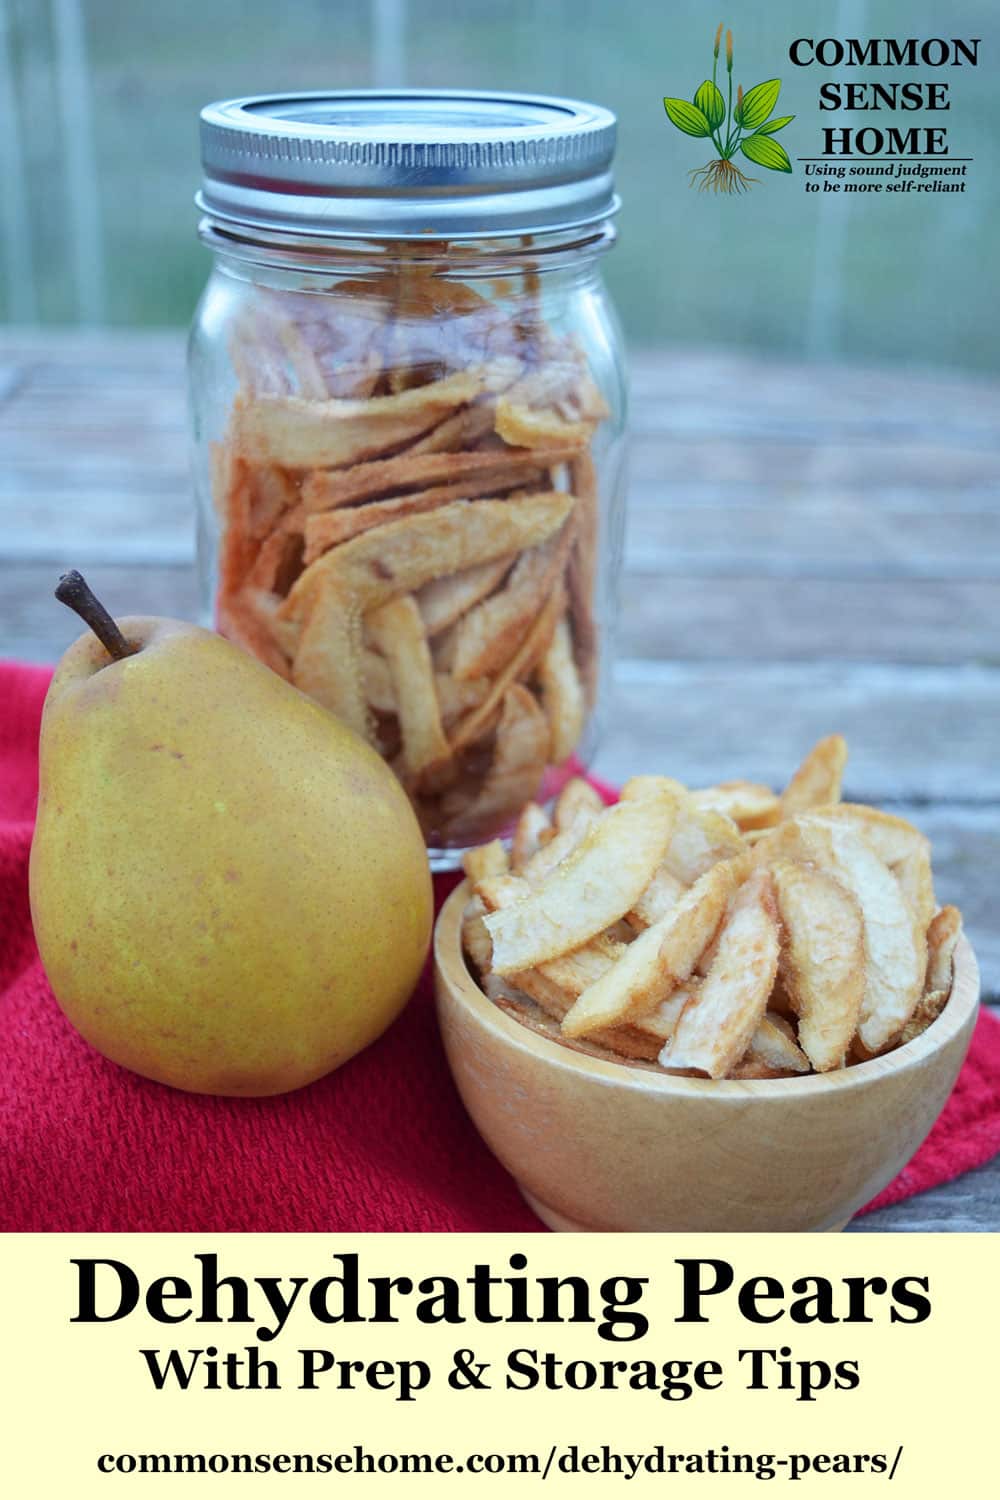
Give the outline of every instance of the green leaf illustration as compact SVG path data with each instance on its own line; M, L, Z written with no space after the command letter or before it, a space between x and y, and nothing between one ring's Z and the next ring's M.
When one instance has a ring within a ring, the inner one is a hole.
M777 102L781 86L780 80L774 79L755 86L745 93L740 121L745 129L755 131L766 122Z
M756 134L743 140L740 145L741 152L754 164L776 171L792 172L792 166L789 158L781 144L765 135Z
M710 128L714 129L723 123L726 115L726 106L724 97L717 85L710 80L705 80L698 89L694 97L694 106L703 113L709 124Z
M663 101L666 112L670 120L679 129L690 136L703 137L709 136L711 128L705 115L701 109L683 99L665 97Z
M779 117L768 121L758 129L757 134L764 135L772 135L783 128L796 117L793 115L783 117Z

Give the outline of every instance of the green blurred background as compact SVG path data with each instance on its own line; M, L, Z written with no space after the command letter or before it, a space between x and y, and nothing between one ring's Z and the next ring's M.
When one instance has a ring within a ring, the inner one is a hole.
M211 0L1 0L0 112L3 251L0 317L17 323L186 324L207 271L207 256L196 240L193 195L198 179L197 113L207 100L260 91L395 84L514 88L591 97L619 114L620 241L607 272L633 344L705 344L826 357L997 369L998 115L993 37L997 0L826 0L580 0ZM690 96L711 69L712 39L720 19L735 31L735 81L784 80L778 113L798 116L781 137L792 158L818 154L822 124L913 124L914 115L819 115L816 96L825 78L936 79L951 84L953 107L946 119L952 154L973 157L965 194L897 194L860 199L803 192L801 163L792 177L757 170L763 180L746 199L715 199L690 191L686 174L713 153L666 122L662 95ZM791 67L787 46L797 36L982 37L979 68L851 70Z

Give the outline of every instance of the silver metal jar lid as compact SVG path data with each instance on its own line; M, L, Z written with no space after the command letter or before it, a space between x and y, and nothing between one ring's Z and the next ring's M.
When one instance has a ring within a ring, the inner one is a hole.
M561 230L596 223L618 210L611 171L616 129L615 116L606 109L580 101L527 94L417 89L322 92L250 97L209 104L201 113L203 185L196 202L217 228L336 238L490 237Z

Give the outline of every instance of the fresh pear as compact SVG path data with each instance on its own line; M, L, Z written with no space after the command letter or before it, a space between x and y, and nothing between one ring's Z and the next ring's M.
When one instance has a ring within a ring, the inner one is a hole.
M403 789L377 753L333 716L237 647L205 629L169 619L130 617L115 625L78 574L67 574L56 593L92 626L66 653L55 672L45 704L40 740L40 800L30 867L31 909L41 958L57 999L72 1024L105 1056L140 1074L184 1090L239 1096L271 1095L298 1088L336 1068L383 1033L410 996L427 953L433 916L430 874L422 835Z

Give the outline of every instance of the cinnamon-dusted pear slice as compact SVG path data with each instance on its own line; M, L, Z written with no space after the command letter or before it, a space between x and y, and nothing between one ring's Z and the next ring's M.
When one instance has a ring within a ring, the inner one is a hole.
M699 957L716 932L734 885L733 862L721 862L708 871L657 924L647 928L627 946L612 970L581 995L562 1023L566 1035L583 1036L597 1029L636 1020L666 998L671 992L690 978Z
M678 801L678 810L670 843L663 864L665 871L684 886L690 885L721 859L732 858L744 852L744 842L736 825L729 817L710 808L699 806L685 786L672 778L638 776L629 781L628 787L637 788L645 783L669 785Z
M457 501L434 512L392 522L379 529L376 535L364 534L312 563L296 583L283 609L287 618L301 618L311 594L329 579L345 589L363 609L371 608L397 593L416 591L434 579L535 546L558 530L572 510L573 498L561 492L547 491L508 500Z
M565 816L563 823L527 860L522 872L526 880L533 884L539 884L560 864L570 856L583 840L589 829L604 810L604 803L594 807L581 802L577 806L571 819Z
M585 694L574 658L571 634L567 618L563 616L557 625L551 642L539 665L538 676L544 709L549 722L552 740L552 762L560 766L572 755L582 736L586 711Z
M245 461L231 453L215 450L213 457L213 490L222 525L219 564L219 591L234 596L242 588L259 553L261 539L252 535L251 512L254 492L252 471Z
M529 801L522 809L515 827L511 849L511 867L514 873L521 874L529 861L555 833L547 813L535 802Z
M692 791L691 796L697 806L719 812L732 819L741 831L756 830L771 826L779 820L781 813L781 802L775 793L765 785L739 780L735 780Z
M371 284L358 279L337 282L337 310L328 309L326 298L283 291L271 293L259 289L249 315L251 337L256 332L256 342L279 352L294 377L298 396L322 400L328 397L362 399L371 396L383 367L382 349L389 299ZM251 369L248 389L257 387Z
M901 1046L921 1035L942 1013L950 997L949 990L940 989L924 993L918 1002L909 1020L895 1039L895 1045Z
M330 397L360 400L371 398L384 372L384 361L378 342L378 329L369 329L364 339L359 341L347 356L338 356L335 368L327 370L326 379Z
M525 681L531 676L550 641L557 622L565 607L565 590L561 584L555 588L541 608L534 623L521 646L492 681L491 691L482 704L456 723L449 733L449 741L454 755L472 744L486 733L495 721L500 704L509 686L514 682Z
M738 1079L756 1079L786 1077L810 1072L810 1061L796 1042L792 1027L786 1019L778 1014L768 1010L756 1028L746 1053L729 1076Z
M530 1029L555 1041L559 1039L558 1027L551 1023L560 1018L564 1004L572 1003L554 986L548 985L536 975L532 982L532 994L490 972L486 977L485 992L506 1013L515 1017Z
M657 1041L657 1053L662 1049L663 1045L672 1035L684 1009L697 993L700 986L698 981L694 980L672 992L649 1012L638 1018L631 1024L644 1035Z
M664 1043L672 1038L685 1007L697 994L699 981L694 980L669 993L665 1001L661 1001L643 1016L639 1016L627 1025L657 1044L657 1053L661 1052ZM618 1033L618 1028L614 1028L607 1035L614 1038Z
M489 354L514 354L517 350L516 334L503 308L467 284L447 280L441 262L435 267L411 260L401 266L393 280L393 308L387 348L390 387L396 389L422 383L437 367L464 368Z
M294 387L288 371L286 355L272 329L257 314L255 308L246 307L235 318L229 340L230 360L240 386L237 401L290 393Z
M624 1026L612 1032L596 1033L586 1039L570 1039L562 1036L558 1023L560 999L557 991L534 982L539 996L526 997L507 985L495 975L489 975L487 992L501 1010L515 1018L521 1025L563 1047L588 1056L627 1065L639 1062L654 1062L660 1043L656 1038L645 1035L638 1027Z
M471 870L467 867L463 858L463 865L476 893L484 900L488 913L514 905L528 894L528 887L523 878L509 869L489 868L492 861L488 860L481 867L474 859ZM469 851L474 856L476 851Z
M552 408L532 408L518 403L507 396L501 396L496 403L495 430L506 443L520 447L539 448L550 448L557 445L582 448L590 441L594 422L568 419Z
M840 803L814 809L815 815L836 823L844 823L855 830L897 877L908 905L921 931L925 932L936 910L931 861L930 842L922 832L905 819L862 804Z
M538 792L549 757L549 730L545 716L531 692L521 684L513 683L504 696L497 730L493 761L478 791L470 799L465 794L452 814L449 794L442 799L447 831L453 837L472 838L480 835L482 829L501 825Z
M510 872L510 863L506 848L501 839L495 839L488 843L466 851L462 859L463 869L470 882L477 891L480 884L493 877L506 877Z
M526 879L533 884L540 883L579 846L589 829L607 806L599 794L584 778L572 778L560 794L555 807L555 832L526 863L523 873ZM632 798L667 788L673 793L684 792L681 784L666 778L636 777L628 782L622 793L623 798Z
M280 347L295 378L298 394L305 399L323 400L331 395L311 337L314 328L307 322L300 323L275 299L259 294L256 311L259 328L267 328Z
M585 352L572 337L563 338L556 336L547 341L546 347L540 350L535 365L520 377L510 393L516 400L534 408L553 406L563 411L584 414L596 422L608 416L608 408L590 375Z
M642 893L635 906L626 916L626 920L633 928L641 930L658 922L674 907L685 891L686 885L662 865L655 872L649 884Z
M449 451L414 454L411 449L387 459L371 460L342 470L315 470L307 476L302 486L302 500L307 512L320 512L348 505L392 497L407 491L451 484L483 475L501 473L523 484L525 473L562 462L570 450L556 448L551 450L527 450L505 449L498 452Z
M674 1021L692 995L690 990L679 990L660 1005L653 1016L603 1031L593 1032L585 1038L569 1038L562 1032L559 1022L572 1002L566 991L544 977L543 969L514 977L528 988L518 988L490 972L484 974L483 985L488 997L502 1009L528 1028L568 1049L599 1058L627 1063L637 1061L653 1062L673 1028ZM574 955L555 962L567 964Z
M380 714L394 716L397 712L397 701L388 663L382 655L370 646L363 648L361 667L364 693L367 703Z
M863 917L856 898L833 876L812 866L782 859L772 867L783 928L781 971L785 991L798 1017L798 1041L817 1073L843 1067L858 1023L866 982Z
M593 785L582 777L576 776L567 781L557 797L553 814L553 819L557 830L562 831L572 826L581 810L594 816L603 811L605 804L600 794Z
M848 753L846 739L836 733L817 742L799 766L782 795L781 802L782 817L788 819L818 806L839 802L843 773Z
M361 505L311 514L304 519L305 561L307 565L333 547L341 544L364 532L396 520L435 510L451 502L483 495L497 497L529 480L531 489L536 489L543 477L542 470L532 470L521 476L505 475L494 470L463 480Z
M863 804L838 802L832 805L820 805L811 810L812 814L831 823L846 824L862 837L885 864L893 866L915 852L929 852L929 840L915 825L900 817Z
M235 594L221 593L216 600L216 622L219 633L232 643L240 647L262 662L286 680L290 680L291 673L289 661L275 640L268 624L254 606L252 595L245 591Z
M402 767L406 778L416 776L427 766L449 756L448 743L442 726L430 653L428 649L419 610L412 595L406 594L389 601L366 615L365 627L387 662L396 701L402 739Z
M919 930L926 932L932 921L937 908L931 863L930 845L923 848L915 848L891 867L899 883L905 899Z
M268 632L271 639L289 663L293 660L297 648L299 633L297 624L281 619L279 612L283 601L280 596L245 586L238 598L249 607L258 621Z
M448 674L435 673L434 684L442 722L446 726L460 716L481 704L488 695L491 685L487 679L479 679L464 683L457 683ZM387 660L378 652L367 647L363 652L362 669L365 698L369 705L380 714L397 715L398 704Z
M643 795L622 801L599 816L573 854L523 899L510 908L492 913L486 920L493 942L495 971L505 975L534 966L578 948L622 917L644 888L667 848L676 812L676 798L668 788L648 788Z
M492 946L483 922L486 908L479 896L472 896L463 913L461 935L463 950L472 961L481 975L486 976L492 958Z
M504 587L476 606L461 618L455 628L452 647L451 668L453 675L460 680L493 674L500 670L522 643L545 600L562 574L572 537L572 529L567 526L546 541L523 552L514 566Z
M573 634L588 704L592 704L596 689L598 666L598 635L594 616L600 520L597 470L589 449L584 449L570 462L568 487L577 498L574 518L576 537L567 572Z
M779 953L779 923L770 873L765 870L756 870L739 890L718 940L714 960L699 989L684 1010L672 1036L660 1054L660 1064L669 1069L693 1070L715 1078L725 1078L743 1057L766 1010L777 969Z
M433 512L393 523L358 537L318 559L299 578L280 612L285 619L305 619L293 667L294 683L336 713L360 733L371 737L361 675L361 615L403 592L412 592L437 577L535 545L560 527L573 504L570 496L548 492L506 501L457 502Z
M561 441L582 446L587 443L595 426L608 415L608 408L590 375L581 351L564 346L562 353L519 379L497 401L496 430L505 442L526 446L551 445Z
M439 703L442 721L447 728L453 724L462 716L480 707L490 695L493 686L488 678L479 678L464 682L458 682L447 673L435 673L435 688Z
M561 1020L577 997L612 967L626 950L623 945L600 935L572 951L547 961L532 969L520 971L513 976L512 982ZM481 875L473 884L488 912L509 908L531 892L528 883L512 874L498 873Z
M303 542L302 529L304 514L298 505L289 510L262 544L245 583L251 589L284 596L302 571L303 555Z
M862 915L866 956L866 985L859 1018L858 1039L868 1055L879 1052L908 1021L922 991L926 967L926 937L917 927L894 875L864 839L846 822L807 814L796 821L811 857L834 875L856 898Z
M701 806L685 792L680 798L677 820L664 862L666 870L685 885L691 884L720 859L732 858L742 853L744 845L736 824L724 814Z
M954 953L962 931L962 919L960 911L955 906L945 906L935 915L927 931L928 958L925 983L926 992L942 991L949 995L952 986L953 976Z
M287 471L272 465L259 465L253 471L251 477L251 493L247 522L250 534L254 539L263 540L274 530L284 515L298 504L300 499L299 487L295 479Z
M473 566L434 580L419 590L417 598L428 637L434 637L449 627L500 584L515 559L511 555Z
M493 432L495 411L492 399L483 398L476 402L462 407L439 423L406 449L406 456L413 457L431 453L456 452L470 449Z
M297 396L258 396L254 401L234 408L235 437L242 454L252 462L273 463L293 468L322 468L352 465L399 447L424 433L449 413L487 392L501 389L511 380L511 360L501 360L494 364L460 372L431 383L388 396L374 396L364 400L309 401Z
M377 744L372 715L366 703L361 613L348 594L339 592L332 580L327 580L324 586L317 589L301 622L297 648L292 667L292 680L298 688L335 714L370 743ZM278 617L299 623L300 617L287 615L287 600Z

